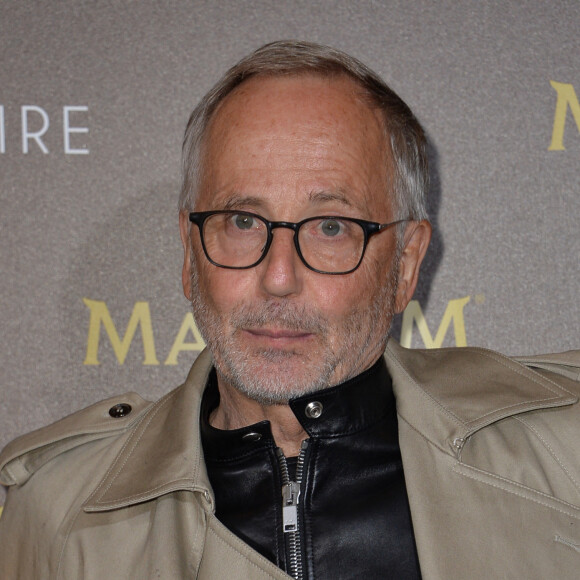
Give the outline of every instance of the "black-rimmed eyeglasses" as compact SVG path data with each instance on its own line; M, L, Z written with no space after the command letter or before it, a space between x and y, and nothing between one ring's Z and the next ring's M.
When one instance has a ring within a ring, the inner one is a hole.
M383 224L354 218L334 216L320 216L308 218L297 223L277 221L272 222L259 215L247 211L222 210L218 211L194 212L189 214L190 221L198 226L203 249L208 260L217 267L236 269L248 269L256 266L265 258L273 239L273 228L288 228L294 231L294 244L299 257L306 267L321 274L348 274L357 269L361 263L370 237L392 226L409 220L399 220Z

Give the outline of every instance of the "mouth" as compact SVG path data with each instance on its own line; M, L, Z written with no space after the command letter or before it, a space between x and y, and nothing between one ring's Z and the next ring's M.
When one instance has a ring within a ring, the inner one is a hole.
M315 336L312 332L291 329L279 328L255 327L257 328L244 328L243 331L249 338L260 342L264 342L273 345L281 346L293 344L300 342L307 341Z

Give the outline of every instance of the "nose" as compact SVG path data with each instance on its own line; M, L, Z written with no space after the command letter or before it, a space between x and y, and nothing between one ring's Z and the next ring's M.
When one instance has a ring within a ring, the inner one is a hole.
M303 266L297 253L293 239L294 231L282 228L273 229L273 239L267 255L261 265L261 284L264 291L270 295L281 297L299 293L301 289L301 270Z

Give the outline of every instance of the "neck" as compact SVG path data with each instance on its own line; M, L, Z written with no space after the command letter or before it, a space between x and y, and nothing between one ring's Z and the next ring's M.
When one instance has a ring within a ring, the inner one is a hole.
M221 379L218 374L218 385L220 396L219 406L213 411L210 417L210 423L213 427L226 430L238 429L267 419L271 424L272 434L277 446L281 448L285 456L289 457L298 455L302 441L308 437L306 433L288 405L263 405L251 399Z

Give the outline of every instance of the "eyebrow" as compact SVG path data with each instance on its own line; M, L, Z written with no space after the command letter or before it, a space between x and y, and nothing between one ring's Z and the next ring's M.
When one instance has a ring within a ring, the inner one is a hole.
M318 204L329 202L337 202L346 207L354 207L345 192L341 190L334 191L314 190L308 194L308 199L311 203ZM223 209L228 210L234 210L249 206L258 209L262 209L266 207L266 200L260 197L248 195L235 194L225 202Z
M224 206L225 210L237 209L246 206L251 206L261 208L265 207L264 200L258 197L252 196L246 196L235 194L229 199L228 199Z
M345 206L352 207L352 203L347 196L342 190L339 190L335 192L323 191L312 191L309 195L309 201L316 203L333 202L338 202Z

